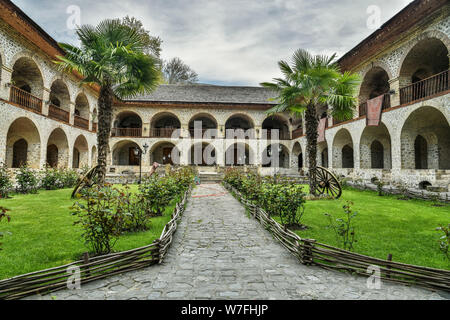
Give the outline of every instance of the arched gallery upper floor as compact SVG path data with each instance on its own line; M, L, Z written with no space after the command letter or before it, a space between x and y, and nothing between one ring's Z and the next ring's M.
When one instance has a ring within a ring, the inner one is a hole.
M16 17L17 24L12 27L4 18L5 11L3 10L0 25L0 99L11 105L53 120L62 123L88 131L96 131L97 92L88 86L80 86L81 79L74 74L70 74L60 71L54 61L57 54L62 54L55 41L51 39L42 39L37 35L33 36L32 31L26 33L20 29L20 19ZM2 9L7 10L1 2Z

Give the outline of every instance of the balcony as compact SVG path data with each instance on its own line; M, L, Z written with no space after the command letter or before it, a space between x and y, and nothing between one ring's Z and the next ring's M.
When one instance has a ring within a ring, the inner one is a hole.
M382 111L391 107L390 94L385 94L383 100L382 107ZM367 115L367 101L359 105L359 116L362 117Z
M111 132L111 136L114 137L142 137L142 128L112 128Z
M273 130L273 133L272 130L267 129L266 131L267 137L264 137L264 132L263 135L263 139L265 138L268 140L272 140L272 138L276 136L276 131L278 131L279 136L279 140L291 140L290 134L287 132L285 132L277 130Z
M303 136L303 128L301 128L294 130L292 133L292 139L296 139L302 136Z
M406 87L400 89L400 105L406 104L426 98L431 97L442 92L445 92L449 90L449 76L450 70L448 70L443 72L426 79L417 82L413 84Z
M23 107L30 110L34 111L38 113L42 113L42 99L36 97L26 91L23 90L14 86L11 86L10 91L10 102L14 103Z
M180 130L176 128L153 128L151 129L150 130L150 137L153 138L171 138L173 133L177 130Z
M69 123L70 118L70 114L69 112L58 107L54 105L50 104L49 107L48 113L48 117L53 119L62 121L66 123Z
M97 123L93 123L92 126L92 130L93 132L97 132L98 128L98 124Z
M83 118L79 116L75 115L74 118L74 125L79 128L87 130L89 130L89 120Z

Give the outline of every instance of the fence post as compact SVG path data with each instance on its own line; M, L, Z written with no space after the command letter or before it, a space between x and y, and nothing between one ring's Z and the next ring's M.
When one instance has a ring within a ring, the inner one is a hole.
M387 261L391 262L392 260L392 254L388 254ZM386 276L387 278L391 278L390 273L389 271L386 271ZM388 263L387 268L388 270L392 268L391 267Z
M304 247L302 251L302 263L306 265L312 265L313 261L313 254L312 250L316 241L317 240L309 239L303 239L304 245Z
M85 265L89 264L90 261L89 254L90 253L87 252L83 253L83 262ZM86 276L89 277L90 275L89 267L86 267Z

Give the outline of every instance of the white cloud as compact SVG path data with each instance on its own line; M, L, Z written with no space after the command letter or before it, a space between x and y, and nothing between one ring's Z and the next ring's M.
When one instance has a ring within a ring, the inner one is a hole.
M81 9L81 23L96 24L103 19L129 15L140 19L151 33L159 36L164 40L162 56L167 59L177 56L181 58L199 74L201 82L246 85L256 85L279 75L277 60L288 59L297 48L304 48L314 53L329 54L336 52L341 56L374 31L367 28L366 22L368 17L366 11L368 5L379 5L383 23L408 4L409 0L318 0L312 1L304 0L151 0L146 2L135 0L107 0L93 2L89 0L62 0L57 2L48 0L16 0L12 1L17 5L58 41L75 42L76 38L73 31L66 29L66 8L70 5L78 5Z

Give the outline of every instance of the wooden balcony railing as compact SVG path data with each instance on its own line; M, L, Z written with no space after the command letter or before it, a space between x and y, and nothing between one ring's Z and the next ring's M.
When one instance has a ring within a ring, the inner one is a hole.
M98 124L97 123L93 123L92 126L92 130L93 132L97 132L98 128Z
M51 104L49 105L48 116L51 118L62 121L68 123L69 123L70 117L70 116L69 112L58 107L54 105Z
M279 139L280 140L291 140L290 135L288 132L278 131ZM267 139L268 140L273 140L271 139L275 137L275 130L266 130ZM264 138L264 132L263 134L263 139L266 138L265 136Z
M177 130L179 129L175 128L153 128L151 129L150 130L150 137L153 138L171 138L173 133Z
M75 115L74 118L74 125L77 127L87 130L89 130L89 120L83 118L79 116Z
M212 130L211 133L214 138L214 134L217 137L218 130L216 129L202 129L201 131L202 139L205 135L205 134L208 130ZM189 129L190 136L191 138L195 138L195 129ZM216 132L216 134L213 133Z
M114 137L142 137L142 128L112 128L111 132L111 136Z
M38 98L27 92L17 87L11 85L10 90L10 100L11 102L32 110L39 113L42 113L42 99Z
M303 128L301 128L294 130L292 133L292 139L296 139L302 136L303 136Z
M390 108L391 106L390 94L385 94L383 99L382 110L384 110ZM360 117L368 115L367 114L367 101L359 105L359 115Z
M400 104L406 104L418 100L432 96L445 91L449 90L449 77L450 69L428 78L415 83L406 87L400 89Z

